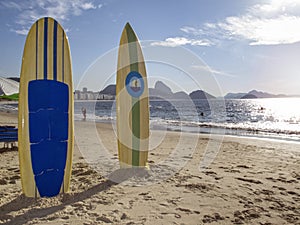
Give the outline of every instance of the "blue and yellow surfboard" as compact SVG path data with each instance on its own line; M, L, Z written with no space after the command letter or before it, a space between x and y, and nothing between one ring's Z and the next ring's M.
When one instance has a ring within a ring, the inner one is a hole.
M116 101L118 148L119 159L121 168L143 167L147 167L149 139L149 109L148 88L145 64L140 44L137 37L129 23L127 23L122 33L120 41L118 56L117 78L116 87Z
M29 197L49 197L58 195L60 193L69 191L72 161L74 135L73 128L73 89L71 65L71 59L68 40L66 35L60 24L56 20L46 17L39 20L33 25L28 33L23 53L19 92L19 112L18 139L19 157L22 187L24 194Z

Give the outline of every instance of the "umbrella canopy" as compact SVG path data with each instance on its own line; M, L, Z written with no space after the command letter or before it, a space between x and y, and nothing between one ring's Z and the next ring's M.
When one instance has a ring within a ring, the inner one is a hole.
M3 95L11 95L19 92L19 83L16 81L6 78L0 77L0 96Z

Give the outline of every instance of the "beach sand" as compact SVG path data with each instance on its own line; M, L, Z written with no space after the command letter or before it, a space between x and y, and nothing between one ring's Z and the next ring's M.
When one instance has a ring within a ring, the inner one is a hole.
M136 174L132 177L117 170L111 174L117 167L117 144L114 131L111 124L99 123L95 124L91 122L77 121L75 125L76 142L74 154L70 193L51 198L45 198L33 199L24 197L21 190L18 156L16 149L9 151L1 149L0 158L0 224L10 224L14 225L31 224L157 224L300 224L300 144L248 138L230 137L226 136L219 147L220 139L204 135L164 131L151 131L149 163L150 170L141 175L138 171L130 171ZM17 114L1 112L0 117L0 125L17 125ZM205 169L199 168L200 162L208 162L214 158L213 162ZM96 130L96 135L85 134ZM103 166L97 167L97 163L103 162ZM208 152L204 158L204 152Z

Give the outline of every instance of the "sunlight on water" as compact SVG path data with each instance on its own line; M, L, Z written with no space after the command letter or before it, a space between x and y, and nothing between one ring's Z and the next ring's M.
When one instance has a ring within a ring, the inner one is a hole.
M276 118L279 122L298 123L300 122L300 99L298 98L284 98L280 99L263 99L257 100L257 103L263 105L264 109L265 108L266 112L265 114L267 118Z
M260 99L238 100L226 100L227 112L227 119L226 123L221 124L221 127L258 133L270 134L280 136L280 138L290 138L295 140L299 140L300 130L300 98L276 98L272 99Z

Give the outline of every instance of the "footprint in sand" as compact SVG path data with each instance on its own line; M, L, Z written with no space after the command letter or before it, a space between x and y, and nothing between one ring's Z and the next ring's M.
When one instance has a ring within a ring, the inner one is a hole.
M0 185L7 185L8 181L7 180L3 178L4 179L0 179Z
M262 182L261 181L249 178L241 177L236 177L238 178L234 178L241 181L246 182L257 184L262 184Z
M10 183L11 184L15 184L16 182L16 181L20 180L20 176L19 175L15 175L9 178L10 180L9 184Z
M199 183L193 183L191 184L186 184L184 185L186 189L188 189L194 191L200 191L205 193L213 189L214 187L215 186L211 184Z
M286 189L287 188L276 186L272 186L272 188L275 188L281 191L285 191Z
M113 223L113 221L105 215L103 215L99 217L95 220L99 222L101 222L99 221L106 223Z
M151 193L147 192L143 192L145 193L141 193L138 195L143 196L143 199L147 201L152 200L153 201L157 200L150 195L149 194Z
M231 221L235 224L244 224L244 222L254 219L256 219L260 217L261 216L260 213L262 210L260 209L256 209L252 208L252 209L243 210L242 212L238 211L235 211L234 214L235 219Z
M224 178L222 176L218 176L216 172L212 171L205 171L204 174L208 176L212 176L215 180L219 180Z
M300 216L295 214L289 213L288 214L284 214L281 216L279 216L288 222L288 223L293 224L298 224L299 220L300 220Z
M176 210L187 213L188 214L192 214L193 213L192 210L185 208L184 208L178 207L180 208L176 208Z
M216 222L226 219L218 213L214 213L213 215L204 215L202 221L204 223L209 223Z

